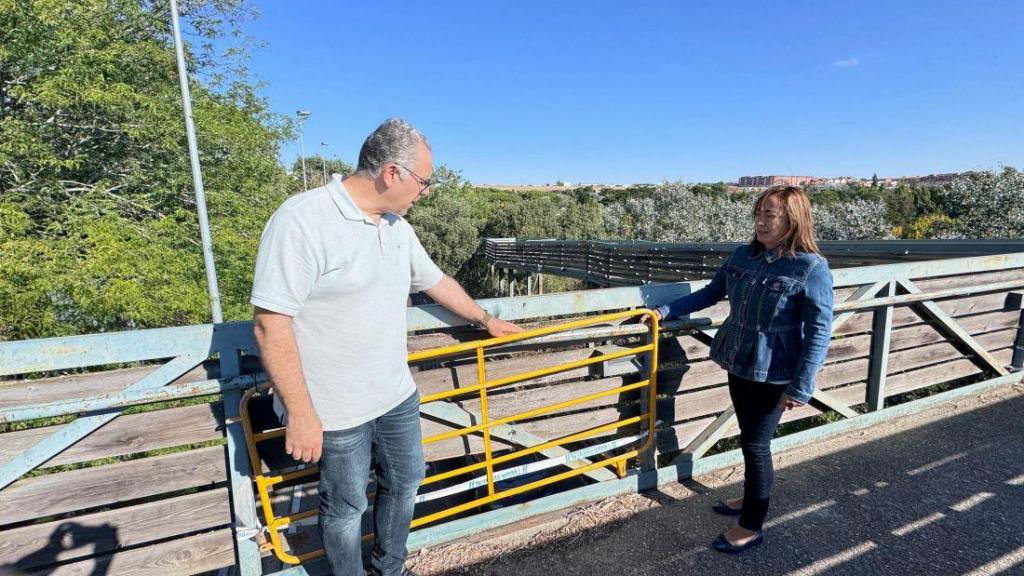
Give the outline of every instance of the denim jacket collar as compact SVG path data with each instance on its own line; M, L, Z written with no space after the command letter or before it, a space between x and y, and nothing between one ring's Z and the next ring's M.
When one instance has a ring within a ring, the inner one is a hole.
M769 264L781 259L784 255L782 251L778 250L768 251L759 243L757 244L751 243L748 258L751 259L758 259L763 256Z

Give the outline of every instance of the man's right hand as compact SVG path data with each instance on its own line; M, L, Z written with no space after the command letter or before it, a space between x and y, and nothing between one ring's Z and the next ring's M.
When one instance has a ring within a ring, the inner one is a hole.
M323 442L323 433L322 424L315 414L309 417L297 418L289 417L286 429L285 451L297 461L308 463L314 463L320 460Z

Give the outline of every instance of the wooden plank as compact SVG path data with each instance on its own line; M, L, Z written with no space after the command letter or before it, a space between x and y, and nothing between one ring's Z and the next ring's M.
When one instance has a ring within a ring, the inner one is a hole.
M924 291L972 286L1015 280L1024 277L1024 269L1013 269L935 277L914 278L914 283Z
M158 368L158 365L151 365L36 379L0 381L0 409L26 405L94 397L121 391L129 385L140 380ZM186 373L171 383L183 384L219 378L220 372L217 360L206 360L200 365ZM258 356L244 356L242 360L243 374L263 372Z
M43 466L53 466L71 464L223 438L223 433L217 429L223 423L222 404L214 403L134 414L120 417L80 441L60 454L46 462ZM48 436L63 426L30 429L0 434L0 461L4 461L25 450L36 442Z
M958 323L974 337L986 333L1016 327L1017 319L1014 312L989 312L981 314L958 318ZM894 330L892 340L892 351L910 348L935 341L934 338L946 338L932 326L927 324L919 324Z
M1005 293L997 293L950 300L939 301L939 307L955 318L959 318L975 314L1003 311ZM870 331L872 320L871 312L859 312L845 324L835 331L834 336L841 336ZM893 318L893 326L898 327L923 323L922 319L907 306L895 307Z
M703 431L708 429L716 421L716 417L707 417L688 421L660 428L656 440L659 453L670 453L677 452L694 443ZM737 434L736 429L726 431L722 437L726 437Z
M947 338L930 325L918 323L913 325L898 328L894 326L891 342L891 351L899 351L943 341ZM996 331L1001 331L1016 326L1016 320L1013 312L991 312L959 319L960 324L970 333L975 336ZM833 339L830 345L827 363L850 360L867 356L869 352L870 333ZM1000 348L1007 344L992 341L990 345Z
M119 409L88 413L79 417L10 460L0 464L0 489L4 488L77 442L116 418L123 412ZM137 392L158 389L182 376L201 364L208 353L195 352L174 358L159 367L140 380L125 387L124 392Z
M898 394L937 384L951 381L956 379L982 373L970 360L963 359L958 361L927 367L927 368L889 377L890 395ZM994 358L1005 363L1009 361L1012 354L1012 349L1007 348L991 353Z
M0 382L0 409L26 405L94 397L120 391L158 369L158 364L139 367L32 380L23 380ZM216 377L216 373L212 373L209 366L199 365L172 382L185 383L200 381Z
M999 376L1008 374L1006 367L996 362L982 345L981 345L945 311L936 302L926 301L913 306L913 309L927 318L933 323L937 323L941 328L955 338L958 344L965 346L976 355L978 361L988 369L995 371ZM909 280L898 280L899 284L911 294L917 294L923 291Z
M943 340L924 346L892 352L890 356L888 375L917 368L925 365L963 356L960 352L947 341ZM824 377L832 386L850 382L842 376L847 376L850 371L842 368L846 363L825 366L818 378ZM978 337L978 341L995 349L1004 347L1007 340L1007 329L997 332L985 334ZM867 364L866 358L858 361L866 370Z
M0 526L52 515L104 506L183 489L218 484L226 481L224 447L211 447L201 449L107 465L21 479L0 492Z
M837 397L824 390L816 390L810 401L813 407L821 411L832 410L847 418L852 418L860 414L852 409L848 403L841 400Z
M739 428L734 406L730 406L716 417L714 421L703 430L698 433L696 437L689 441L682 453L692 459L700 458L722 438L735 432Z
M177 536L227 525L231 520L227 488L220 488L193 494L51 522L26 526L0 532L0 565L10 564L24 571L57 562L65 562L125 547L141 545Z
M50 576L88 576L94 574L107 574L121 576L149 576L194 575L232 566L234 562L234 542L230 529L222 529L185 538L171 540L163 543L95 558L60 566L44 573Z
M883 286L887 284L888 280L884 280L866 284L856 289L854 293L845 298L841 299L834 299L841 302L860 301L873 298ZM834 317L832 321L831 331L834 335L846 323L855 316L856 312L844 312Z

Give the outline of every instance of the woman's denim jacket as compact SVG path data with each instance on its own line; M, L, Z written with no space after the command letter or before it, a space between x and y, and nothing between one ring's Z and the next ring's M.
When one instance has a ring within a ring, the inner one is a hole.
M799 252L794 257L776 256L747 244L737 247L706 287L658 309L665 320L704 309L729 296L730 314L715 336L711 346L711 359L730 373L753 381L788 382L786 393L795 400L805 404L815 391L815 377L825 359L831 336L833 297L831 272L825 259L818 254Z

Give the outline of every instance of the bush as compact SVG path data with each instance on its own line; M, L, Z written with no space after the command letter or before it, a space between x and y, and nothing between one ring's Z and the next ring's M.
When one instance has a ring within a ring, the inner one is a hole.
M892 239L891 225L885 217L886 208L882 202L865 200L856 200L833 204L827 207L816 206L812 208L817 240L838 240Z
M942 197L949 216L954 220L953 231L955 236L965 238L1018 238L1024 236L1024 173L1010 167L1005 167L999 172L977 172L965 174L956 179Z

